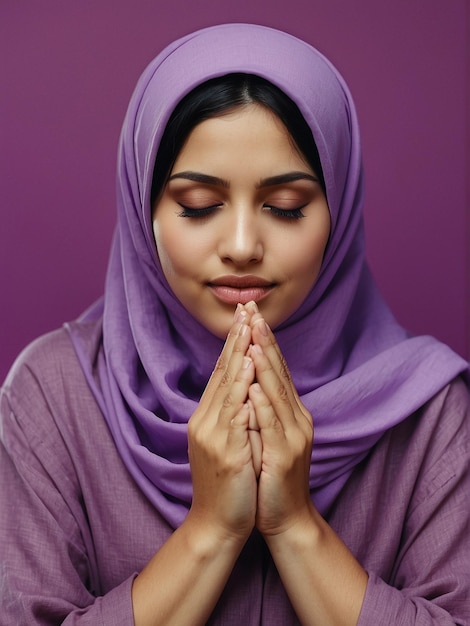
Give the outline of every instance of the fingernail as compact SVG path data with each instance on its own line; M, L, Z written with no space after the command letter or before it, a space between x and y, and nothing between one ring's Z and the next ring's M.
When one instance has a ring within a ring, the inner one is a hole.
M247 317L247 313L244 309L240 308L235 311L234 320L234 322L238 322L242 323L245 322Z
M253 313L255 313L259 312L259 310L255 301L251 301L247 303L246 306L251 309Z
M258 327L260 331L263 336L268 336L268 327L264 319L260 317L259 319L255 320L255 322L254 322Z
M248 326L246 324L242 323L240 326L239 331L239 336L244 336L248 330Z
M252 360L248 357L245 356L243 359L242 369L248 369L250 366L252 362Z

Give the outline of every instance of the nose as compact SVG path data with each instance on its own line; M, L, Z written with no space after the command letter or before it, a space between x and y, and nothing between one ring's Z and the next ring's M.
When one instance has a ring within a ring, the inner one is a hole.
M263 258L264 250L264 241L262 225L260 223L260 217L254 209L250 207L233 207L229 210L230 214L224 226L224 229L219 241L219 255L222 260L226 262L230 262L236 265L247 265L251 263L258 263Z
M242 266L258 262L263 258L264 250L264 241L261 222L255 210L247 207L241 208L232 207L228 218L220 237L218 253L221 259L226 262L230 262L237 266Z

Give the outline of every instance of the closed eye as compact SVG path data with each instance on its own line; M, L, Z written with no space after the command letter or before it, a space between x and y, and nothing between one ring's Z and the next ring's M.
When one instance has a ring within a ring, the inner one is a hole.
M291 209L284 209L277 207L273 205L264 204L263 207L270 210L273 215L280 218L297 220L302 218L306 216L302 213L302 209L307 205L305 204L301 206Z
M179 204L183 210L177 214L179 217L200 218L209 216L222 206L221 204L216 204L203 207L190 207L179 202ZM263 208L268 210L276 217L289 220L297 220L305 217L302 210L307 204L291 209L285 209L272 205L264 204Z
M179 202L179 206L183 209L178 215L179 217L200 218L205 217L211 214L221 206L221 204L217 204L208 206L195 208L184 205Z

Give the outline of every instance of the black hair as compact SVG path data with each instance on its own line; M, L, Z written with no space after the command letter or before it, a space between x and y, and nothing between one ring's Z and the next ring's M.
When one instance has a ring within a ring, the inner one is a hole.
M325 194L325 183L318 151L311 130L296 104L277 87L265 79L251 74L233 73L206 81L191 91L178 103L168 122L161 140L155 163L152 182L151 201L152 208L165 184L180 151L193 128L203 121L229 112L237 107L255 103L263 105L275 113L285 126L299 150L318 177Z

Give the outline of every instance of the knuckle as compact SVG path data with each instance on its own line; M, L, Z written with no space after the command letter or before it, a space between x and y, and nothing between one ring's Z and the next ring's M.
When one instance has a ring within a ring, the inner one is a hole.
M199 424L193 419L191 419L188 423L188 439L189 439L193 441L198 441L201 437L201 430L202 430Z
M198 423L200 420L200 414L197 410L195 413L193 413L188 422L187 429L188 427L188 436L193 434L197 430L199 426Z
M231 394L229 393L224 397L223 401L222 406L223 404L223 408L229 408L233 406L233 398Z
M221 355L217 360L217 361L214 368L214 372L217 373L221 372L225 370L227 365L225 358Z
M279 384L277 390L277 395L280 401L285 403L289 402L289 398L287 390L285 386L281 384Z
M283 426L281 422L276 416L272 416L270 424L271 428L273 428L276 432L280 434L284 433L284 430Z
M229 385L232 381L233 378L231 374L228 370L226 370L223 375L220 382L221 386L225 386Z

